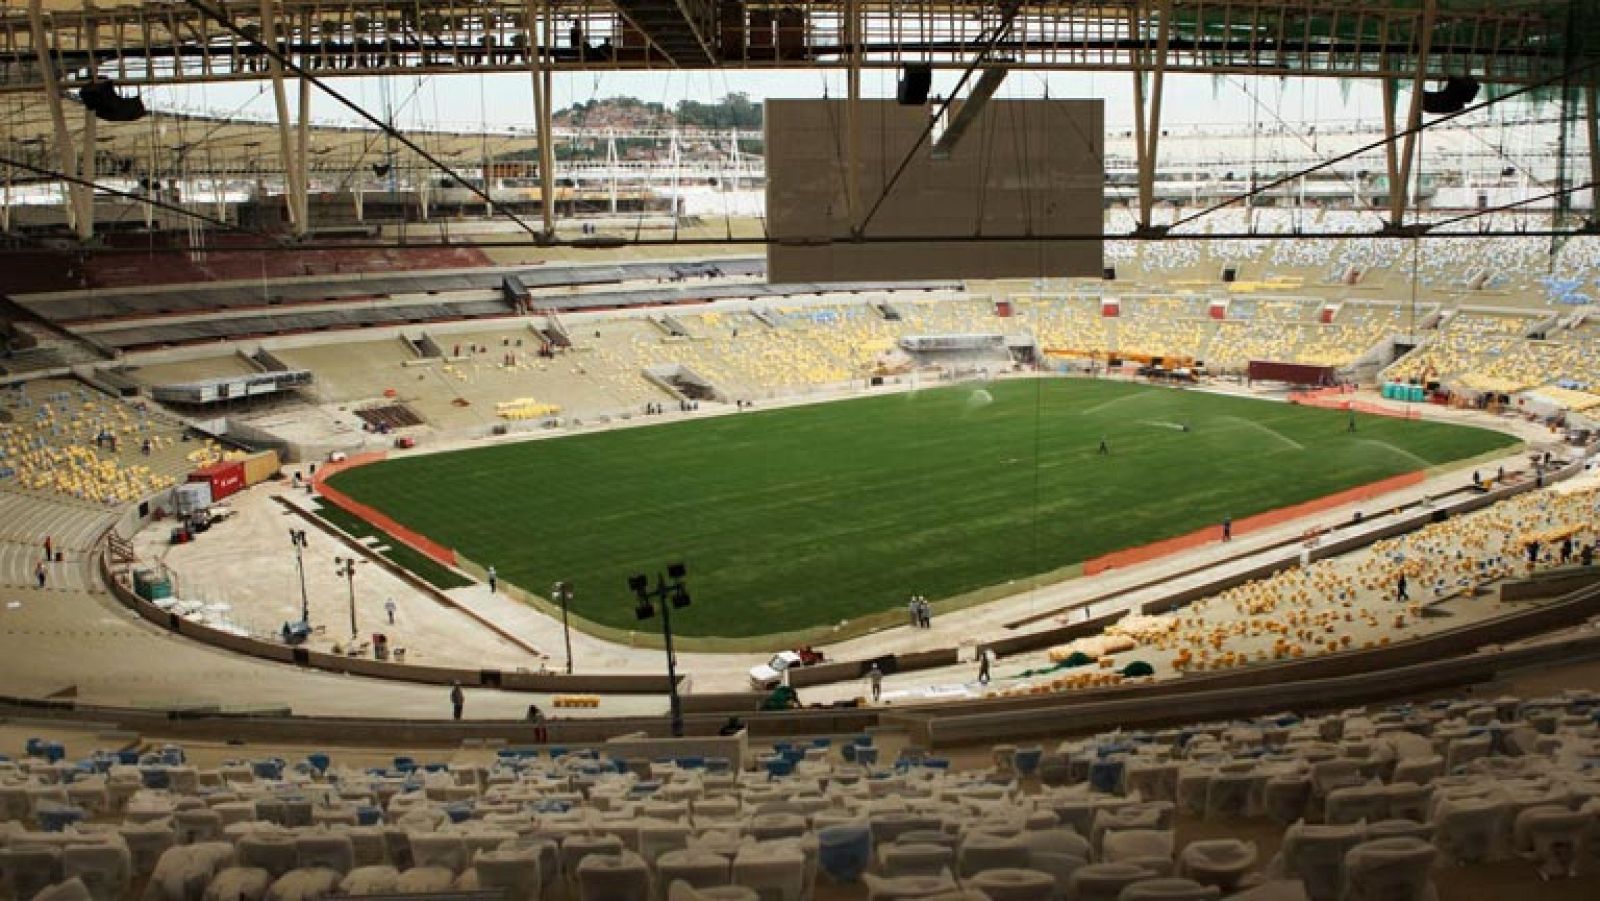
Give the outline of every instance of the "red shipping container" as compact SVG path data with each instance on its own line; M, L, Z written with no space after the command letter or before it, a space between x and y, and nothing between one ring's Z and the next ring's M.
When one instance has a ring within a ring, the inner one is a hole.
M245 475L242 461L229 461L217 463L197 470L189 474L188 481L195 482L206 482L210 484L212 501L216 502L239 491L245 487Z

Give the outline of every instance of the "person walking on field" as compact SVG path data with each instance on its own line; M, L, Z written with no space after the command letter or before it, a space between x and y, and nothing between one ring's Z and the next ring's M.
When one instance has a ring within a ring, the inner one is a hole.
M450 693L450 699L453 710L453 719L458 721L462 719L464 704L464 692L459 682L455 680Z
M922 628L931 629L931 618L932 616L931 605L925 596L919 596L919 614Z
M487 570L487 577L490 590L492 594L497 593L497 575L496 568L491 564Z
M983 685L987 685L990 681L991 677L991 671L992 655L988 648L980 648L978 654L979 661L978 682Z
M920 626L920 613L919 600L916 595L912 595L908 602L908 615L909 625L915 628Z
M393 598L391 597L386 600L384 607L387 615L388 625L395 625L395 615L397 608Z
M1098 455L1109 455L1109 445L1106 437L1102 436L1099 443L1098 452L1097 450Z
M1397 582L1397 600L1402 601L1409 601L1408 586L1408 580L1406 575L1403 571L1399 576Z
M37 585L40 590L46 588L47 572L44 561L39 561L36 566L36 575Z
M1355 413L1353 409L1348 412L1347 427L1347 433L1355 433L1357 430Z
M881 698L881 689L883 674L875 662L870 667L867 675L869 679L872 697L873 702L878 702Z
M1225 543L1231 541L1232 535L1232 523L1231 516L1225 516L1222 522L1222 539Z

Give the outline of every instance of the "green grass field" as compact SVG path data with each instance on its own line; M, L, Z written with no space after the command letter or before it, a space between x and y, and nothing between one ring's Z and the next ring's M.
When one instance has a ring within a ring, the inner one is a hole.
M756 636L833 624L901 605L913 591L937 600L1043 573L1097 556L1404 473L1479 455L1517 442L1500 432L1363 415L1352 435L1341 412L1139 385L1082 380L1041 380L939 389L400 459L338 474L334 485L537 594L561 578L575 583L574 612L603 625L636 629L627 576L685 561L695 605L674 618L675 630L689 636ZM1097 455L1102 435L1112 453Z
M381 552L382 556L439 589L447 590L472 584L471 580L458 574L431 558L395 539L387 533L358 516L326 502L315 515L356 539L369 538L376 539L376 544L388 548Z

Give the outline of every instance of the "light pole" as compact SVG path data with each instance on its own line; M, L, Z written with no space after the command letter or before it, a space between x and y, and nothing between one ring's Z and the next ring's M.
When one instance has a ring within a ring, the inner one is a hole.
M573 672L573 659L570 632L569 617L569 604L573 597L573 588L570 582L558 581L552 586L552 598L560 603L563 614L562 618L566 656L566 673L570 676Z
M681 562L668 565L665 575L658 573L655 588L649 587L649 578L643 574L635 574L628 579L628 587L637 595L636 616L639 620L651 618L655 612L654 602L658 602L661 610L669 684L671 730L673 737L683 737L683 722L681 705L676 678L676 662L673 648L670 609L688 607L691 599L684 582L686 568Z
M289 533L295 552L300 584L302 623L309 626L309 605L303 558L303 551L307 544L307 535L305 530L290 528Z
M354 589L354 577L358 561L354 558L336 557L336 575L346 579L348 588L350 625L352 640L358 635Z

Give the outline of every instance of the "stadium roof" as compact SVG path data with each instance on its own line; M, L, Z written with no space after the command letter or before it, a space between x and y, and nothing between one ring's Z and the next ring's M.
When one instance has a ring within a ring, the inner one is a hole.
M854 30L839 3L784 0L460 0L423 4L408 0L277 0L279 48L311 69L330 75L527 70L535 59L560 70L682 68L896 67L913 62L948 67L966 66L992 39L995 65L1024 69L1130 70L1150 68L1159 45L1169 71L1351 77L1413 77L1421 54L1431 74L1470 74L1487 83L1533 84L1562 74L1600 45L1600 12L1590 0L1046 0L907 4L896 0L859 0ZM32 0L39 3L50 45L69 83L97 74L133 84L262 78L261 4L252 0L166 0L142 3L96 0ZM30 27L29 0L0 0L0 90L35 91L43 87ZM570 24L580 22L585 53L573 44Z

